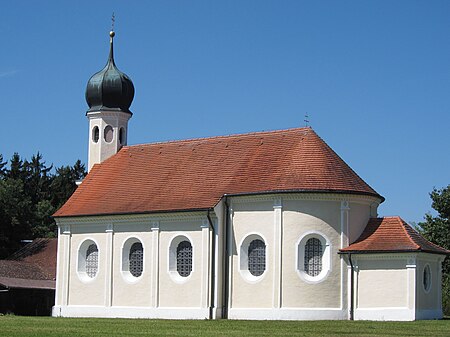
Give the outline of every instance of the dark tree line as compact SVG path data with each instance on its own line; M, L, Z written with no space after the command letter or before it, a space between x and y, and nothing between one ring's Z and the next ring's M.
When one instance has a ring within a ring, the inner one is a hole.
M437 211L438 215L433 217L430 213L425 215L425 221L419 224L421 233L430 241L450 251L450 184L446 188L438 189L435 188L430 194L432 201L432 207ZM445 314L450 315L450 257L447 257L444 261L442 267L442 290L443 310Z
M21 240L28 240L40 237L56 237L56 225L51 216L70 196L76 188L75 182L86 175L85 167L79 160L72 166L62 166L53 170L53 165L47 166L40 152L32 156L31 160L23 160L16 152L9 162L5 162L2 155L0 155L0 258L5 258L21 247Z

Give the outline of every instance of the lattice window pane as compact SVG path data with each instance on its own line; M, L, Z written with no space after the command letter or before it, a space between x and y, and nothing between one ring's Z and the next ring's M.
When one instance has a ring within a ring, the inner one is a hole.
M192 270L192 246L190 242L188 241L183 241L178 245L177 250L177 270L180 276L185 277L189 276Z
M91 278L95 277L97 273L98 269L98 249L96 245L95 244L91 244L88 248L86 252L86 274Z
M322 270L322 264L323 248L321 243L319 239L315 238L312 238L307 241L305 246L304 265L304 269L307 274L311 276L315 276L319 275Z
M256 239L251 242L248 249L248 269L250 273L254 276L259 276L263 274L265 270L266 249L266 245L262 240Z
M135 277L138 277L142 275L143 269L143 248L142 243L138 242L134 242L136 243L133 243L130 249L129 258L129 270L131 274Z

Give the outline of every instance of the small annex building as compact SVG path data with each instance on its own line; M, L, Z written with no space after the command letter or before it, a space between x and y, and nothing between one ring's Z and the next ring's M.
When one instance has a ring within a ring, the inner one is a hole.
M29 243L6 259L0 261L0 313L5 314L11 313L16 315L47 316L51 314L55 299L57 239L41 238Z
M110 53L106 66L89 80L86 91L89 126L89 173L66 204L54 214L59 229L56 300L52 315L70 317L108 317L210 319L341 319L408 320L441 318L441 263L450 252L428 242L399 217L377 218L377 208L385 199L365 182L310 128L301 128L128 146L127 139L134 89L131 79L117 69L113 55L113 32L111 32Z

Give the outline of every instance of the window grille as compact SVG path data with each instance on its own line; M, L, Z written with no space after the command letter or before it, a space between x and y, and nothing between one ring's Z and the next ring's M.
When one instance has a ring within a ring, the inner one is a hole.
M264 242L260 239L256 239L251 242L248 248L248 269L250 273L254 276L259 276L263 274L265 270L265 264L266 246Z
M143 248L142 243L138 242L134 242L136 243L133 243L130 249L129 258L129 270L131 274L135 277L138 277L142 275L143 269Z
M189 276L192 270L192 246L190 242L188 241L183 241L178 244L177 251L177 272L178 272L180 276L185 277Z
M86 261L85 267L86 265L86 274L91 278L95 277L97 273L98 269L98 249L96 245L97 244L90 244L86 252Z
M320 240L316 238L311 238L307 240L305 247L304 262L304 269L307 274L313 277L319 275L322 270L322 262L323 248Z

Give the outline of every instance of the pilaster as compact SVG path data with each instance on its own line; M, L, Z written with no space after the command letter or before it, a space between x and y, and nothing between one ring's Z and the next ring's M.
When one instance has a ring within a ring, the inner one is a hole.
M70 269L72 263L76 263L75 261L71 261L71 229L70 225L65 225L60 228L59 247L63 247L62 257L62 261L58 261L58 269L61 268L61 272L58 271L58 276L62 279L57 282L61 282L61 296L60 298L62 306L67 306L69 302L69 291ZM55 298L58 298L59 293ZM56 288L59 289L59 287Z
M210 275L210 236L209 223L207 219L203 219L201 226L202 236L201 259L202 263L201 264L201 288L202 286L201 294L201 308L207 308L209 307L210 289L209 285Z
M407 306L414 314L415 316L416 304L416 287L417 279L416 281L417 258L414 256L410 256L412 257L408 257L406 265L407 273ZM415 317L411 318L415 320Z
M112 300L113 278L113 237L114 229L112 224L108 224L105 231L106 235L105 259L105 306L109 308L112 304Z
M340 249L348 247L349 243L349 214L350 208L348 200L342 200L340 208L340 221L341 225L340 242ZM345 285L350 283L349 273L346 273L345 267L346 265L344 258L341 255L340 264L340 273L341 295L340 308L350 307L348 304L350 303L350 299L348 298L350 293L349 289Z
M273 262L272 264L274 272L273 273L273 308L281 308L282 288L282 272L281 268L282 264L282 199L278 198L274 200L273 208L274 218L274 227L273 258Z
M233 224L234 214L233 206L232 203L229 207L229 220L228 233L226 233L228 236L228 246L227 248L228 252L228 256L226 257L228 260L228 301L227 306L228 304L228 310L232 308L232 303L233 275L234 271L233 260L233 244L234 240L232 239L233 237L233 230L234 222Z
M155 221L151 223L152 239L151 254L152 266L151 275L152 279L151 286L151 307L155 308L159 307L159 262L160 256L159 252L160 230L160 225L159 221Z

